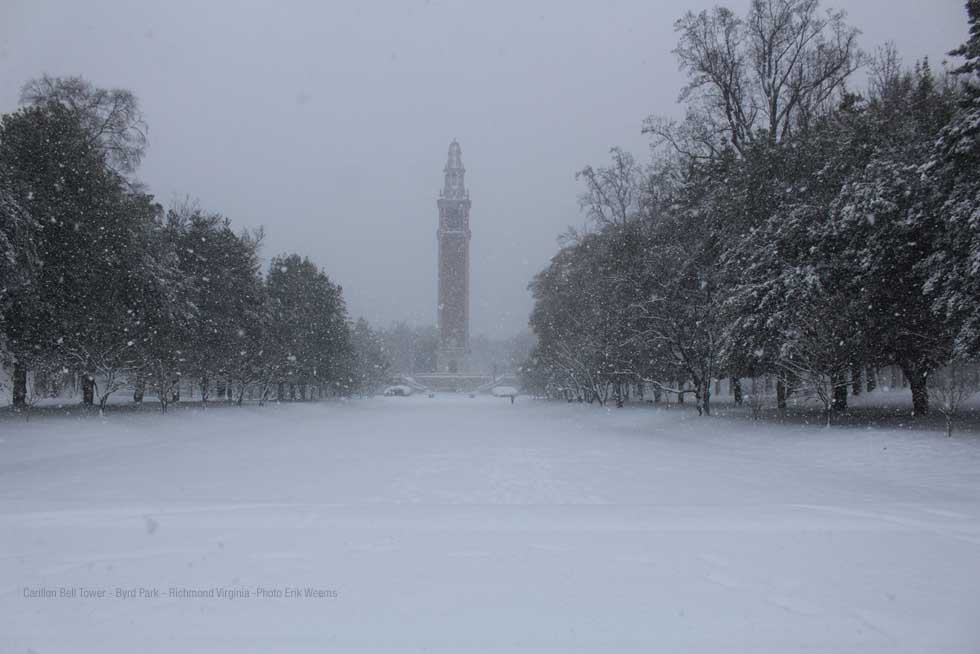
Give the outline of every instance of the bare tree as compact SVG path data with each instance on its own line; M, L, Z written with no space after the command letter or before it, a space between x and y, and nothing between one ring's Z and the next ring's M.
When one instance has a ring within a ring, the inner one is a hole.
M137 98L131 91L124 89L105 89L96 87L82 77L52 77L45 75L25 83L21 93L21 103L40 106L49 103L62 105L75 114L86 132L90 135L91 143L105 154L107 162L117 173L126 174L134 172L145 153L147 128Z
M889 42L876 49L870 60L870 69L869 82L871 97L883 98L889 96L892 88L903 78L903 70L902 61L894 42Z
M34 408L39 405L42 400L48 399L56 396L58 385L52 386L52 381L61 375L67 374L66 370L60 367L58 363L50 360L39 360L30 371L24 371L24 394L18 410L24 411L25 420L30 421Z
M835 403L839 390L848 388L849 382L843 372L827 366L827 361L818 356L798 359L784 359L777 362L777 366L783 370L785 375L798 380L799 386L792 390L803 397L816 398L821 405L826 422L827 427L831 426Z
M928 379L928 390L939 410L945 418L945 432L947 437L952 437L954 423L964 404L975 394L980 390L980 368L976 362L965 361L961 359L954 359L947 366L932 373Z
M764 139L773 144L791 138L795 132L806 127L817 113L835 99L864 58L857 46L858 31L846 24L844 11L821 12L819 0L753 0L749 13L744 19L725 7L685 15L674 26L680 37L675 52L688 79L679 99L688 105L688 117L682 126L655 116L648 119L643 130L678 151L703 156L727 143L742 155L748 146Z
M92 386L92 390L98 401L100 416L104 413L111 395L125 387L128 380L136 376L142 368L143 363L133 341L110 341L94 343L91 348L82 343L65 349L67 358L83 370L92 370L83 375Z
M579 196L579 204L590 220L600 227L612 224L624 225L636 218L639 213L644 176L641 168L630 153L618 147L610 149L611 166L595 168L588 166L576 174L576 178L584 181L587 190Z
M818 308L800 308L793 312L781 354L776 363L786 380L795 380L797 387L789 389L803 396L815 397L822 406L827 426L831 425L833 412L838 406L842 392L845 397L850 383L849 373L853 365L844 321L835 321L827 318L834 304L829 299L826 304Z

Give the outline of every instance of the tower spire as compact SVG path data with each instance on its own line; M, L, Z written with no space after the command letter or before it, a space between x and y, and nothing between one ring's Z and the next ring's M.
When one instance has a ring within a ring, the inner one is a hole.
M445 178L442 196L448 199L465 199L468 195L464 183L465 169L462 163L460 146L457 140L454 138L449 147L447 163L444 169Z

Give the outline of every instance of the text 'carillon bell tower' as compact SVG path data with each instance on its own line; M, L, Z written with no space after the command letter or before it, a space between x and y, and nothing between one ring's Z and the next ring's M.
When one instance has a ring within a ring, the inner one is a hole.
M445 178L444 185L437 203L439 211L438 244L438 323L440 340L436 363L438 372L454 373L467 371L467 355L469 347L469 245L471 234L469 227L469 212L471 204L464 182L465 171L461 159L461 148L455 138L449 146L448 160L444 170Z

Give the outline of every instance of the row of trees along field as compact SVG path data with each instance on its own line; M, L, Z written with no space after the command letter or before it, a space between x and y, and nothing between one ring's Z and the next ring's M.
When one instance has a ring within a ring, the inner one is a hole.
M971 40L951 53L960 65L937 75L926 60L905 69L891 46L865 56L843 13L822 11L817 0L754 0L744 17L723 7L682 17L675 26L680 38L675 52L688 79L680 97L687 111L682 121L651 117L644 123L655 153L649 166L641 166L626 152L614 148L610 165L579 172L586 189L580 200L590 223L581 233L569 231L558 254L530 285L535 301L531 323L540 343L523 369L526 384L540 393L604 402L640 382L671 393L691 389L702 413L709 413L712 379L775 376L780 407L793 392L815 392L828 412L846 407L849 388L867 368L900 365L910 383L915 414L929 411L928 381L978 356L980 340L980 0L967 3ZM855 93L849 85L859 70L867 80L865 92Z
M132 177L145 152L146 129L136 97L130 91L100 89L81 79L43 77L25 85L20 110L3 116L0 133L0 355L11 373L13 406L22 407L56 391L66 379L80 379L83 402L104 408L111 395L127 387L139 403L147 391L156 396L164 410L190 382L200 389L200 399L220 398L241 403L247 389L258 398L303 399L349 393L378 384L385 377L386 362L380 341L365 321L350 325L341 289L308 259L295 254L274 257L263 276L259 256L262 231L235 233L228 219L183 202L167 211Z

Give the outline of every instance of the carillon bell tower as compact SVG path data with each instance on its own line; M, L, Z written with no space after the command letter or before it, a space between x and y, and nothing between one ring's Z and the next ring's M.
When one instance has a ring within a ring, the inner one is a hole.
M436 363L438 372L451 373L466 372L469 347L469 246L471 235L469 227L469 212L471 204L468 191L464 185L465 170L461 160L461 148L455 138L449 147L447 164L444 169L444 185L437 202L439 211L438 242L438 322L440 340Z

